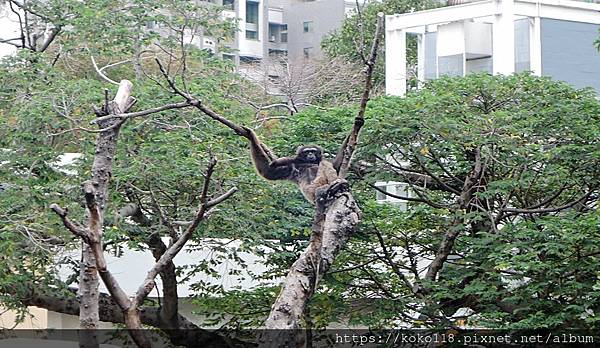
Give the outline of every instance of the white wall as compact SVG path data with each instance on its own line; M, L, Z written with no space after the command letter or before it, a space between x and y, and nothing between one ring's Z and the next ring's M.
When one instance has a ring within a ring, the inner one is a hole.
M15 38L20 36L19 24L17 16L11 11L6 3L0 3L0 39L4 40L9 39ZM15 46L8 44L4 43L0 43L0 57L2 57L16 53L17 49Z
M254 40L246 39L246 0L239 0L238 13L237 13L239 20L239 28L241 29L238 33L238 45L239 55L259 58L263 58L263 52L264 30L265 26L264 19L264 0L259 3L259 13L258 36L258 40Z

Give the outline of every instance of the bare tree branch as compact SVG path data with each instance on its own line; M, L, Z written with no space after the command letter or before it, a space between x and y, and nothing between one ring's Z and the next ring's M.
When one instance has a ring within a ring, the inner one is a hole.
M68 211L65 209L60 208L57 204L51 204L50 209L54 211L62 220L65 227L75 235L82 238L86 243L90 240L89 232L83 227L78 224L73 222L67 217Z
M119 83L113 80L108 77L103 73L102 69L99 68L93 56L94 55L90 55L91 61L93 66L97 73L103 80L107 82L115 85L119 85Z
M361 129L364 124L364 117L367 105L373 85L372 78L375 66L377 54L383 31L384 21L384 17L383 13L378 13L377 18L377 24L375 34L372 45L369 58L365 64L365 85L361 99L359 111L355 119L353 127L351 132L342 145L333 163L337 171L340 178L345 178L348 172L352 156L355 150L358 141L358 137Z
M568 209L588 199L593 193L596 189L592 189L586 193L582 196L575 200L561 206L554 207L538 208L539 209L525 208L520 209L518 208L503 208L502 211L510 213L523 214L541 214L557 212Z

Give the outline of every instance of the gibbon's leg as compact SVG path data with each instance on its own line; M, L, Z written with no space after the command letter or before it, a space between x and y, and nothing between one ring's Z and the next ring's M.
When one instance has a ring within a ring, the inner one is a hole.
M315 197L314 201L315 207L315 216L312 227L313 231L320 231L322 224L324 220L327 206L339 193L346 192L349 190L348 182L342 179L338 179L331 184L316 188L314 195Z
M328 200L328 186L323 186L318 188L317 188L315 192L315 199L316 213L317 215L322 214L324 214L326 205Z
M325 187L326 191L325 196L326 196L326 200L330 200L334 198L338 194L344 192L348 192L349 190L349 185L347 181L343 179L337 179L327 187Z
M315 190L315 205L318 213L324 214L325 208L328 202L332 200L340 193L349 191L349 185L347 181L343 179L338 179L328 185L322 186Z
M309 184L303 185L302 189L303 193L307 199L312 203L316 205L316 201L319 195L318 194L319 191L327 188L329 184L333 183L337 178L337 173L330 162L326 160L322 160L319 165L317 173L315 179Z
M315 207L315 216L312 227L313 231L320 232L322 222L325 218L325 214L328 203L332 201L340 193L349 191L349 185L347 181L343 179L338 179L329 185L318 187L315 191L315 197L314 201Z
M322 222L324 221L327 201L327 186L323 186L316 189L314 202L315 206L315 214L313 222L312 229L314 233L321 233Z

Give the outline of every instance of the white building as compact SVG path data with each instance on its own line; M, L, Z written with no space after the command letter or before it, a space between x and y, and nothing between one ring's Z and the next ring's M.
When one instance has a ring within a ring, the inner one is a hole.
M386 16L386 92L391 95L405 95L407 88L407 70L406 43L407 35L416 35L418 42L418 81L423 82L443 75L460 76L473 72L487 72L495 74L511 74L516 72L527 71L565 81L578 88L591 86L600 92L600 55L594 46L600 26L600 4L582 1L560 0L483 0L467 2L459 5L411 13L390 15Z
M190 243L175 257L173 261L177 267L188 269L202 262L209 262L214 263L214 271L217 276L199 272L186 276L181 275L178 277L187 279L178 283L177 287L179 299L179 313L191 321L206 328L205 316L195 313L196 307L191 300L195 293L194 284L202 283L214 286L220 286L227 291L232 289L249 290L262 285L277 285L282 279L273 279L261 283L253 278L262 274L268 269L263 258L251 253L239 251L241 242L236 240L215 239L205 238L200 246ZM129 295L133 296L151 268L155 264L155 260L149 251L134 250L124 247L118 257L106 251L105 255L109 269L123 290ZM15 326L17 316L16 312L4 310L0 304L0 329L12 328L23 329L74 329L79 327L79 317L72 315L59 313L36 307L29 307L29 315L25 317L24 321ZM80 257L80 250L65 251L56 255L57 259L68 258L77 261ZM158 290L151 293L148 298L155 300L162 291L162 281L159 275L156 280ZM64 265L60 270L60 278L66 281L72 274L73 270ZM247 267L246 269L237 261L230 257L232 250L237 250L239 258ZM100 328L107 329L113 327L113 323L101 322ZM104 284L100 281L100 292L109 293ZM169 239L164 239L165 244L169 245ZM0 339L0 348L3 346Z

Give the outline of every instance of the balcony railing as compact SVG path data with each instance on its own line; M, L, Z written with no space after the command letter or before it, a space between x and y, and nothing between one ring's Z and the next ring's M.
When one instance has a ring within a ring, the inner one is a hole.
M477 1L481 1L479 0L447 0L446 2L448 6L463 4ZM600 0L570 0L573 1L600 4Z

